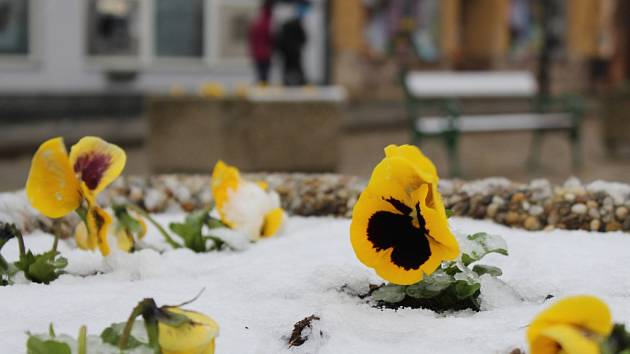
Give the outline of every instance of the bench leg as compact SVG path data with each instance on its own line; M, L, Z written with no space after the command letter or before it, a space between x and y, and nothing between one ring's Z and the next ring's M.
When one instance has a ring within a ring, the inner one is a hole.
M583 163L582 154L581 137L579 129L575 128L569 132L569 136L571 145L572 155L572 166L575 171L581 168Z
M458 152L458 132L449 132L444 135L444 139L446 146L448 157L450 178L461 177L461 167Z
M538 171L540 168L541 148L543 137L544 132L538 130L534 131L531 143L529 155L527 165L530 171Z

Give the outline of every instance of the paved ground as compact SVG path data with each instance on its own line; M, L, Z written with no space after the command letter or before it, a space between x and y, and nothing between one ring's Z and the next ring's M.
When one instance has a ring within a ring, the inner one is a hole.
M465 135L462 140L460 149L464 178L471 179L492 176L503 176L519 181L525 181L538 177L545 177L560 183L573 174L586 181L601 179L630 183L630 159L622 159L612 160L606 157L601 143L599 122L595 119L590 119L585 122L584 133L584 153L585 159L583 169L576 171L571 170L569 147L566 138L559 134L549 135L543 144L542 168L538 171L528 171L526 163L531 137L531 133L489 134ZM383 147L392 143L398 144L407 143L409 138L406 129L396 124L368 129L347 129L343 136L341 147L341 162L338 172L368 177L373 167L383 156ZM116 130L127 132L123 144L128 154L128 161L125 174L149 174L147 155L141 141L131 139L131 131L142 131L143 125L134 123L128 126L118 123L109 125L100 123L94 125L84 125L65 124L62 130L38 127L37 131L42 134L79 136L85 133L107 136L114 134ZM0 158L0 191L18 189L24 185L28 171L32 152L9 152L5 149ZM428 141L422 145L423 150L435 161L443 177L448 177L446 154L440 141ZM12 134L5 129L5 134L11 134L14 139L25 132L17 130Z

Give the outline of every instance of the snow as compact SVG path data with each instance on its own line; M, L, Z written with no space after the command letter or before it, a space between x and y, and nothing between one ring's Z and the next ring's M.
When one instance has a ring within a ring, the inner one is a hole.
M228 197L223 210L226 218L231 223L235 225L235 229L247 235L253 240L259 239L265 220L267 214L273 210L280 207L280 202L279 195L274 191L267 191L257 184L253 182L245 181L241 181L237 189L227 189Z
M621 204L625 200L630 199L630 185L622 183L616 182L610 182L598 180L587 185L587 189L592 192L598 192L600 191L608 193L612 197L616 204Z
M601 234L579 231L530 232L508 228L485 221L451 218L451 226L460 236L483 231L505 237L510 257L492 254L483 259L482 263L501 267L504 274L499 281L482 276L482 312L467 311L439 314L427 310L405 309L397 311L377 309L348 293L365 291L370 283L378 284L382 281L355 258L349 240L349 219L290 217L281 236L253 243L244 250L197 254L185 249L169 250L150 224L146 242L151 248L133 254L115 253L104 260L99 254L75 250L66 242L60 243L60 250L69 261L68 273L50 285L20 284L0 289L0 341L3 353L21 353L25 351L26 331L46 333L49 322L54 322L57 333L76 334L82 324L86 324L90 334L97 334L110 323L124 321L134 305L144 297L153 297L160 304L177 304L189 299L205 287L202 297L187 307L208 314L220 323L221 333L217 341L217 353L506 353L516 346L526 349L525 336L526 326L533 317L550 303L543 300L550 294L558 298L573 294L589 294L600 296L610 305L615 321L630 322L630 268L626 267L630 236L621 232ZM294 323L313 313L322 319L315 322L311 337L303 346L288 349L285 344ZM51 237L39 232L26 236L27 247L41 251L50 247ZM162 224L183 219L184 214L167 214L155 216ZM17 246L10 242L2 252L9 260L17 257ZM351 290L344 292L338 290L345 285Z

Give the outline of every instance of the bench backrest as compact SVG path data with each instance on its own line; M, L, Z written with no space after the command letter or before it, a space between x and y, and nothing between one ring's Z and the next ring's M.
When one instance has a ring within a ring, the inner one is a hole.
M407 93L412 97L419 98L439 98L511 97L533 97L537 92L537 83L531 72L523 71L451 72L444 71L440 72L424 72L414 71L406 74L403 79Z

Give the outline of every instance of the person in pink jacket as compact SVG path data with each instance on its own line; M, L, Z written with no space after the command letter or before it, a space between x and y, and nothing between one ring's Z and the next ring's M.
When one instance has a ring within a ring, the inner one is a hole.
M249 28L249 42L250 54L254 62L256 72L257 82L264 85L268 83L271 66L271 59L273 52L273 40L271 27L272 23L272 10L273 4L272 0L264 0L262 4L260 12Z

